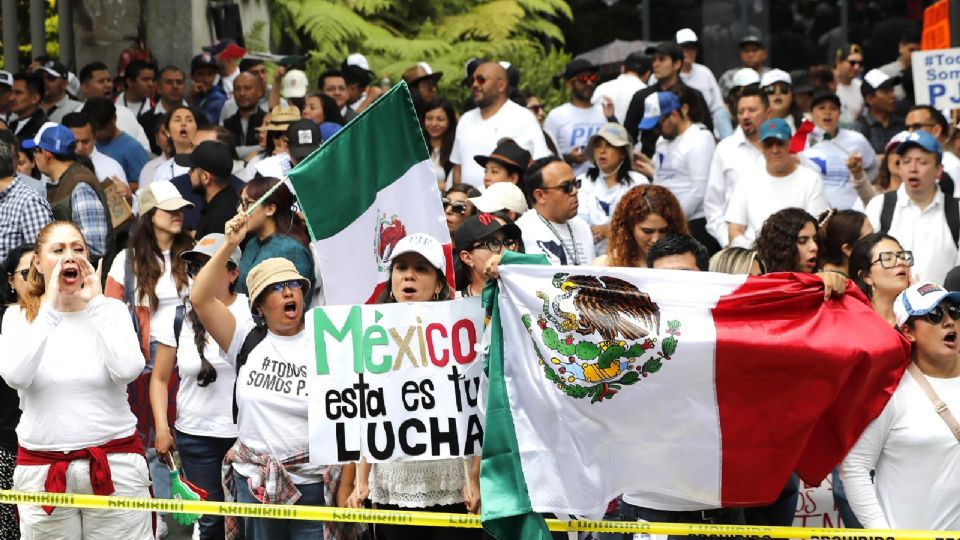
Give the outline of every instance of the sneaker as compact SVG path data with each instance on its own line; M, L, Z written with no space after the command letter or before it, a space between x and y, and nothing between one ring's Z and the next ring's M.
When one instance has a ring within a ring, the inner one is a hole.
M193 529L192 540L200 540L200 535L199 522L195 523Z

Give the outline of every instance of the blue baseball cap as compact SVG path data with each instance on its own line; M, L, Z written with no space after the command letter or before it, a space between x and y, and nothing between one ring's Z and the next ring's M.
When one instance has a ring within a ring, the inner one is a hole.
M64 155L68 153L70 145L77 142L71 131L62 125L49 122L41 128L33 139L29 139L22 141L21 146L24 149L40 148L56 155Z
M936 154L938 162L942 160L942 150L940 145L933 135L923 130L919 130L909 134L900 144L896 150L898 155L903 155L910 147L917 147L927 152Z
M775 118L764 121L760 128L759 137L761 142L771 138L774 138L782 142L788 142L792 135L791 129L784 119L780 118Z
M659 124L661 118L675 110L680 110L680 104L678 96L671 92L655 92L647 96L644 101L644 114L639 126L639 130L647 130L651 129Z

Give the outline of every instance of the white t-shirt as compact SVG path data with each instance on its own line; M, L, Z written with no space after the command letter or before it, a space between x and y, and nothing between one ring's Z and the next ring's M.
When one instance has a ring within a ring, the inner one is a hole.
M725 222L746 225L746 232L735 241L734 245L751 248L764 222L772 214L785 208L795 207L802 208L814 216L829 208L824 192L822 180L815 171L798 165L792 173L784 177L772 177L764 167L759 168L748 182L739 183L733 193L725 215Z
M535 209L524 213L516 222L521 231L526 253L541 253L545 255L550 263L556 265L590 265L595 257L595 253L592 233L588 224L577 216L572 218L563 224L554 223L543 219Z
M635 93L643 89L647 86L637 76L625 73L612 80L603 83L597 86L591 99L591 103L602 106L602 98L606 96L610 98L614 105L614 113L619 123L623 124L631 100Z
M264 453L282 459L293 453L309 449L307 380L309 371L314 368L313 345L309 334L305 331L293 336L280 336L270 332L250 353L245 364L240 368L236 388L239 440L256 453ZM254 320L248 318L244 321L237 321L235 332L225 358L233 366L246 337L255 326ZM292 466L288 471L295 484L322 483L321 466L302 464ZM257 478L257 465L234 462L233 467L242 476Z
M617 183L610 187L600 173L597 179L591 179L585 174L579 177L582 183L578 193L578 216L586 222L589 226L606 224L610 222L613 213L623 196L632 188L637 185L650 183L648 179L637 171L630 171L628 183ZM595 244L595 252L598 256L606 253L607 239L605 238Z
M19 391L23 414L16 431L20 445L31 450L54 451L69 451L97 446L135 433L136 421L127 401L127 385L139 376L145 365L127 307L121 302L101 295L91 300L84 311L62 313L47 306L41 308L36 319L31 324L17 307L10 308L5 319L0 345L4 351L0 374L10 387Z
M761 151L747 140L743 133L742 128L738 126L731 136L719 141L712 158L704 202L704 212L707 223L707 230L715 238L722 247L728 244L728 233L727 224L724 218L729 200L739 180L749 181L758 169L763 170L764 160Z
M148 186L154 179L161 165L170 159L162 155L148 161L141 170L139 181L138 191Z
M608 122L599 104L586 108L577 107L571 103L566 103L551 110L545 120L543 129L550 134L557 143L559 151L564 155L569 154L576 148L585 149L589 138ZM591 165L588 160L573 167L575 175L583 174Z
M876 154L869 142L861 133L852 130L839 129L836 138L824 141L824 131L816 127L808 137L806 149L800 153L801 163L819 173L823 180L826 197L831 207L839 210L846 209L861 210L864 206L850 180L850 172L845 165L850 153L859 153L862 159L863 166L869 177L877 169Z
M841 105L840 118L840 124L844 126L854 126L864 107L864 100L861 91L862 81L859 79L853 79L850 84L843 84L838 81L835 94L839 97Z
M483 180L484 170L473 158L478 155L490 155L496 147L499 140L505 137L511 138L520 146L532 154L534 160L550 154L540 126L532 112L511 100L507 100L496 113L484 121L479 108L473 109L463 114L457 126L455 140L450 158L452 163L461 165L461 182L469 184L481 191L484 190Z
M897 191L897 200L892 217L888 234L896 238L904 250L914 251L914 266L909 270L918 276L920 282L930 282L942 284L947 274L958 262L958 250L945 219L943 194L938 188L932 203L922 210L907 196L905 186L901 185ZM880 231L880 218L883 201L883 193L874 197L866 206L865 213L876 231Z
M234 366L225 359L226 355L208 334L205 341L204 356L216 371L217 375L216 380L203 388L198 385L197 380L201 367L201 359L194 341L195 335L192 324L186 318L181 331L177 353L177 364L180 377L180 382L177 397L177 415L175 426L177 430L191 435L226 438L237 438L237 425L233 422L233 399L236 374ZM235 300L228 308L238 322L244 322L252 318L247 297L243 294L237 294Z
M700 124L694 124L674 139L668 140L661 136L657 141L655 154L653 158L655 170L654 183L668 188L678 199L688 220L704 218L703 206L710 166L716 143L712 133Z
M863 526L870 529L889 529L960 530L960 445L912 375L907 371L880 415L868 426L841 465L841 476L849 503ZM926 377L936 393L955 415L960 409L960 378L944 379ZM870 470L875 470L875 476L871 482Z
M100 152L94 147L90 157L92 163L95 169L96 175L99 181L103 182L112 177L115 177L128 184L128 180L122 166L115 159Z
M150 323L150 339L172 347L178 346L172 331L176 315L176 308L184 304L186 295L186 290L182 295L177 291L176 284L173 278L169 251L163 251L163 271L154 288L159 301L158 308L151 312ZM125 269L127 250L123 250L118 253L111 266L108 276L118 284L124 285ZM141 299L136 297L136 291L134 291L134 301L139 305L149 305L145 297ZM133 282L136 288L136 278Z

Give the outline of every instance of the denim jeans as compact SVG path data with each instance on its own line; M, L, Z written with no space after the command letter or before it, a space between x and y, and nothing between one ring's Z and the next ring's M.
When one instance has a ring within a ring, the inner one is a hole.
M745 513L746 523L750 525L783 526L792 526L797 507L799 495L799 480L796 474L792 474L777 500L766 506L746 508Z
M323 538L323 522L315 521L275 519L265 518L246 518L242 519L245 540L314 540ZM324 506L324 483L296 485L302 495L296 505ZM260 504L249 489L247 477L234 472L237 494L237 502Z
M177 431L176 440L184 474L187 479L208 493L207 501L224 501L224 495L221 475L223 458L236 439L232 438L224 438L197 436ZM203 515L199 521L199 536L201 540L220 539L224 538L224 527L223 516Z

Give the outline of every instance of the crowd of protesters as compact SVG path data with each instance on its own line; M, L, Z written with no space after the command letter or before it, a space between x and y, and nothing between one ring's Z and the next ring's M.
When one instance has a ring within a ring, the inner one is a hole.
M479 459L319 466L309 463L306 396L280 395L247 383L249 367L270 359L306 376L314 353L304 328L304 310L323 303L323 283L295 193L284 174L383 95L364 55L354 53L319 76L315 86L295 64L272 68L227 38L207 47L186 66L160 65L149 54L111 69L97 61L73 74L55 58L37 57L24 73L0 72L0 252L7 278L2 319L0 489L170 497L168 458L177 449L184 473L214 500L466 512L480 509ZM468 60L462 82L471 94L461 105L437 94L442 74L421 61L403 73L421 124L453 246L456 287L448 286L442 245L449 240L414 233L394 248L381 303L435 301L479 295L505 249L543 255L551 264L703 271L759 275L775 272L817 273L829 299L853 281L876 312L913 345L913 365L884 410L835 472L834 495L847 527L960 530L960 428L930 402L936 394L950 410L960 410L960 360L957 337L960 291L960 213L954 187L960 179L956 125L940 110L913 102L909 53L919 47L919 32L905 31L892 63L863 73L864 48L846 43L830 52L831 64L788 72L766 64L767 39L751 31L739 39L741 66L717 75L698 62L698 34L681 28L674 39L627 55L616 77L600 83L598 66L577 57L558 75L570 100L549 110L523 86L518 68L495 58ZM130 511L3 506L0 510L0 538L153 538L165 535L165 517ZM794 476L778 500L763 508L706 508L644 492L626 493L610 504L609 519L704 523L791 525L798 495ZM459 529L383 526L374 531L349 524L203 516L195 530L197 538L434 538L470 536Z

